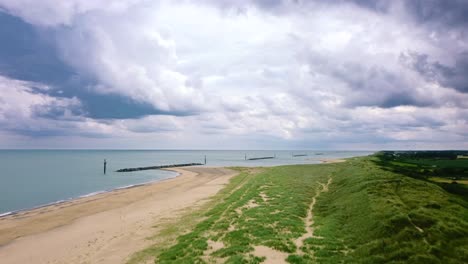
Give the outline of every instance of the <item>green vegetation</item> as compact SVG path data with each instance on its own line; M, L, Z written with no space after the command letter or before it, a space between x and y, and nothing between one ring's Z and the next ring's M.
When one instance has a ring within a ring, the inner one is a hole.
M404 166L407 162L389 158L384 155L351 159L344 163L312 165L300 165L258 169L237 168L240 172L209 206L198 212L198 216L186 232L179 230L171 235L181 234L174 240L168 240L166 247L156 246L145 253L156 257L156 263L260 263L270 256L257 250L260 245L270 249L270 253L281 253L287 262L296 263L468 263L468 203L463 195L450 193L437 184L418 177L411 177L393 170L395 166ZM189 224L181 221L167 229ZM418 168L417 163L411 163L408 168Z
M421 151L417 152L411 151L384 151L377 154L382 162L389 162L397 166L419 168L413 172L420 173L423 169L425 174L429 174L441 176L452 177L456 174L456 176L464 177L468 177L468 159L462 158L466 151Z
M467 202L460 197L449 193L433 183L416 179L382 169L374 164L382 163L378 156L370 158L351 160L335 177L334 183L330 187L330 192L326 193L319 197L314 211L317 229L316 234L329 241L318 252L318 263L334 263L338 261L319 255L330 256L337 260L355 263L386 263L390 262L411 263L468 263L468 213ZM335 244L346 246L345 250L338 252L327 248Z
M163 249L169 245L177 243L177 237L182 234L190 231L194 229L197 223L204 219L204 214L219 202L225 199L237 188L245 182L247 178L245 173L244 175L241 174L231 179L230 183L225 187L208 202L201 207L185 210L182 217L176 220L170 218L166 223L153 227L161 230L154 236L149 238L154 244L154 245L144 250L134 254L127 263L130 264L147 263L147 260L151 259L160 254ZM237 167L232 169L238 169Z
M468 159L459 158L467 154L467 151L422 151L418 152L410 151L385 151L377 154L378 159L376 163L386 170L405 175L413 178L430 181L434 182L447 191L461 196L465 199L468 199L468 187L466 183L468 179Z
M193 231L178 238L178 243L160 254L158 258L158 263L199 263L216 259L222 259L228 263L258 263L262 261L262 257L253 255L254 245L262 245L283 252L296 253L296 245L292 242L295 238L300 237L305 231L304 220L312 198L315 194L320 182L325 183L333 170L333 166L324 166L311 177L309 170L310 166L287 166L267 169L269 170L257 174L249 173L249 169L242 169L239 176L247 179L231 195L227 197L206 214L207 219L198 224ZM209 245L220 241L223 247L206 255Z

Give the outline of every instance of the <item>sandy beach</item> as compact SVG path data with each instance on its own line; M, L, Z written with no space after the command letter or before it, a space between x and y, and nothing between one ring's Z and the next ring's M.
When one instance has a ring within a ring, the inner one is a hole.
M344 159L320 159L319 161L323 163L337 163L346 162L346 160Z
M23 212L0 218L0 263L124 263L134 253L152 244L151 240L147 239L158 231L156 226L160 223L175 220L181 213L182 209L191 208L201 205L211 196L217 193L237 172L223 168L191 167L172 169L182 174L175 178L159 182L127 189L123 189Z

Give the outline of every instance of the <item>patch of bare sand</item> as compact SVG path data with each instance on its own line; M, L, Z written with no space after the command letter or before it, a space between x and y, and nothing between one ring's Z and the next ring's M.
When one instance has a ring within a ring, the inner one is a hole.
M175 218L181 210L199 205L222 188L236 172L223 168L192 167L173 169L182 174L178 177L161 182L89 197L62 204L45 207L0 219L0 263L124 263L129 257L133 253L151 245L152 241L147 239L158 231L152 227L160 222Z
M224 243L221 241L214 241L210 239L210 240L207 241L208 245L208 249L205 251L203 257L202 255L203 260L207 262L208 263L222 263L223 261L223 259L210 256L212 253L220 249L224 248Z
M247 167L247 172L250 174L259 174L264 172L265 170L265 168L259 167L249 167L248 169Z
M346 160L342 159L323 159L319 160L320 162L325 163L337 163L346 162Z
M260 192L260 197L262 198L263 202L267 202L271 199L263 192Z
M261 257L266 257L266 259L263 263L265 264L288 263L285 261L289 254L287 253L276 250L269 247L263 246L256 246L255 245L253 254L256 256Z

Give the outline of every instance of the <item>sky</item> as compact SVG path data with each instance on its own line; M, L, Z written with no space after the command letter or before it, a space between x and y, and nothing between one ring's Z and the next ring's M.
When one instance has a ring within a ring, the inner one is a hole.
M352 150L413 149L468 149L468 0L332 0L328 1L308 0L93 0L0 0L0 148L211 149L297 149Z

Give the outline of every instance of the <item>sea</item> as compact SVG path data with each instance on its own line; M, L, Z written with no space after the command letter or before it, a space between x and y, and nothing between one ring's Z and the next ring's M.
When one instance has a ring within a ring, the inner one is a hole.
M343 151L265 150L0 150L0 217L35 208L71 200L123 188L127 188L176 177L177 173L165 170L149 170L130 172L114 172L119 169L128 168L187 163L205 163L206 157L206 166L272 166L296 164L317 164L322 159L335 159L369 155L374 152L368 151ZM249 160L249 158L274 157L270 159ZM104 174L104 160L106 160L106 174Z

